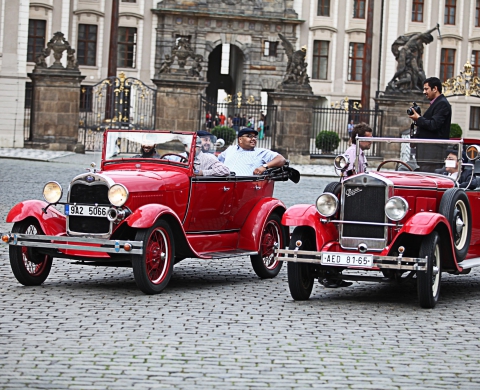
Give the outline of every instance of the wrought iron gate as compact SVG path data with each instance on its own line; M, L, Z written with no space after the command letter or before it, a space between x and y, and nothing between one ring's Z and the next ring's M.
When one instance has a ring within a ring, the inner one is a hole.
M123 72L117 77L110 77L93 86L81 86L80 115L78 142L84 144L87 151L100 150L102 146L104 129L146 129L151 130L155 129L156 90L148 86L138 79L126 76Z
M257 140L257 146L262 148L275 149L276 120L277 112L277 106L273 105L263 105L259 102L255 101L252 96L246 99L242 98L242 93L238 93L234 96L228 95L226 100L220 103L202 98L202 107L200 111L199 118L200 128L211 131L217 124L216 119L216 114L220 117L223 113L225 117L225 122L223 126L228 126L228 118L230 117L232 121L232 127L237 133L240 128L249 126L258 130L259 121L263 118L263 134L260 134ZM212 119L211 123L207 123L206 116L208 112L212 115ZM232 143L237 142L235 136Z

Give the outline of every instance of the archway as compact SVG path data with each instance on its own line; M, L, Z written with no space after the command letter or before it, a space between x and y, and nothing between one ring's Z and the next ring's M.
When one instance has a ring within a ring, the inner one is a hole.
M237 46L229 44L222 44L215 47L208 57L207 81L210 83L206 90L206 98L211 102L218 102L219 96L234 95L238 92L242 92L243 78L244 56L243 52Z

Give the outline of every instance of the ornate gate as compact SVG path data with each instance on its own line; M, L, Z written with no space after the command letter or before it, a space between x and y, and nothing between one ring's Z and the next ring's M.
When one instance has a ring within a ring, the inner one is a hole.
M233 128L237 133L239 129L249 125L257 129L260 120L262 118L264 131L260 136L257 142L258 147L266 148L270 149L275 148L276 120L277 114L277 106L273 105L264 105L254 100L253 96L246 98L242 98L242 93L238 92L235 96L228 95L224 102L211 101L206 99L202 99L202 108L199 119L202 129L206 129L210 131L216 126L215 118L217 114L226 116L224 126L228 126L228 117L231 117L233 124ZM212 122L207 124L206 117L206 113L210 113L212 117ZM236 137L231 141L236 142Z
M84 144L87 151L100 150L102 146L104 129L155 129L156 90L148 86L138 79L126 76L123 72L117 77L110 77L93 86L82 86L81 90L79 131L78 136L78 142Z

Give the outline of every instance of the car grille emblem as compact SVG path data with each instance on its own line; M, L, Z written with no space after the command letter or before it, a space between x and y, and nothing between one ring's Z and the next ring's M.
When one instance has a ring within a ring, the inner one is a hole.
M94 177L89 175L89 176L86 177L86 181L90 183L94 181L95 179Z
M358 186L357 188L351 189L347 189L345 193L346 196L348 197L353 196L360 192L362 192L362 188L361 190Z

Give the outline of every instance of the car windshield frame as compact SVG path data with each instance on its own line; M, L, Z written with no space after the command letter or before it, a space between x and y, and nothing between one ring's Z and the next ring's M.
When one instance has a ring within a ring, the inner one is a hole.
M383 144L401 144L399 152L399 159L410 166L412 162L416 164L414 149L418 144L441 145L446 146L445 150L456 147L457 158L460 166L474 168L474 162L464 163L462 160L462 156L464 141L463 139L429 139L381 137L362 137L356 136L356 157L354 163L355 171L359 172L360 142L367 142ZM443 177L449 177L441 173L429 171L414 170L413 172L406 170L401 173L410 173L430 175L440 175ZM446 152L442 159L433 161L438 164L444 163L447 156ZM455 179L450 178L457 183L460 178L459 174ZM390 160L390 158L385 158L385 160Z
M111 129L105 131L104 138L104 146L102 149L102 165L108 165L129 162L136 162L140 161L158 164L163 164L174 165L185 168L189 168L193 166L193 162L195 151L195 146L196 132L151 131ZM142 145L151 144L155 145L156 152L156 156L142 156ZM183 160L177 156L184 157L187 161ZM159 158L167 155L169 158Z

